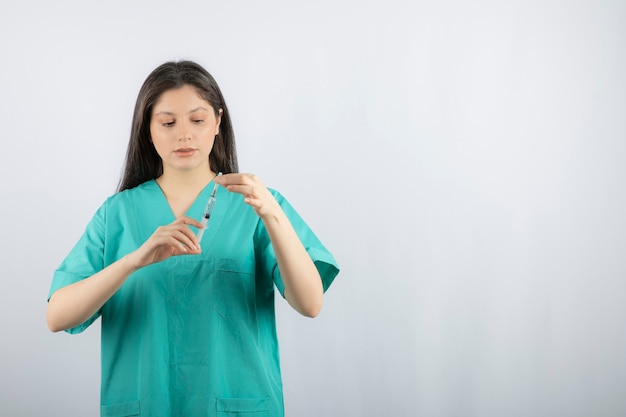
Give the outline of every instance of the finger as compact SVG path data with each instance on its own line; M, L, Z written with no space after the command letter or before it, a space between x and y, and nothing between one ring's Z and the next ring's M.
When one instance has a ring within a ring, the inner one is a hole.
M182 216L173 223L174 224L178 223L179 224L183 224L193 226L197 228L202 228L202 224L198 221L190 217L184 216Z
M214 179L214 182L221 185L225 187L229 185L242 185L260 183L260 181L257 176L253 174L243 173L232 173L223 175Z
M179 227L178 231L179 230L193 242L191 246L195 251L200 245L196 235L190 228L189 226L193 226L199 229L205 228L202 223L190 217L183 216L177 220L171 225L174 227Z
M240 183L240 174L232 173L228 174L224 174L213 179L214 183L224 186L224 187L231 184Z
M252 207L256 210L261 209L263 206L263 200L255 198L251 198L247 197L248 198L244 198L244 202Z
M246 185L230 185L226 187L228 191L237 193L242 195L246 197L254 197L256 193L254 187L253 187Z
M173 252L172 255L178 255L188 253L190 249L182 242L174 236L169 236L166 241L165 243L171 248Z
M198 250L199 244L195 235L187 225L183 224L172 224L168 226L160 228L154 236L156 240L156 245L165 244L174 248L184 247L186 252L190 248L193 252Z
M153 236L161 244L167 244L173 247L175 247L181 244L189 248L195 252L199 252L200 245L195 234L186 222L198 228L202 228L202 224L188 217L181 217L169 225L158 227ZM178 242L172 245L169 238L172 237Z
M172 236L179 242L184 246L194 252L199 251L200 244L199 243L196 236L187 226L182 229L177 230Z
M199 249L195 248L188 242L183 238L180 237L183 235L174 236L176 235L170 235L161 243L168 247L174 257L175 255L199 253Z

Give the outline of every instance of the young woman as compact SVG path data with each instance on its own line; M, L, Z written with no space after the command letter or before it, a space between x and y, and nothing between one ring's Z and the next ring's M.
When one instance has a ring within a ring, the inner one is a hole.
M49 296L47 319L50 330L80 333L101 315L102 363L101 416L283 416L283 402L274 311L274 285L291 306L305 316L316 317L322 305L323 294L339 271L335 260L281 194L265 187L255 175L238 173L235 145L228 109L216 82L204 68L190 61L164 63L150 74L140 90L135 108L124 173L118 192L107 199L94 216L79 241L55 272ZM217 183L216 205L201 239L197 238L205 206Z

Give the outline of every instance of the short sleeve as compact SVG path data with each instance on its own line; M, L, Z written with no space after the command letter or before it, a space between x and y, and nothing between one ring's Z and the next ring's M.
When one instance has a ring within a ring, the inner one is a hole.
M102 205L95 214L87 226L82 236L54 273L50 290L48 296L48 301L53 293L57 290L91 276L98 272L104 268L105 227L106 223L106 206ZM73 334L79 333L83 331L99 317L100 313L99 311L85 322L76 327L66 330L66 332Z
M270 190L280 205L287 217L307 252L313 261L321 277L324 293L328 289L339 272L339 267L334 257L326 248L288 201L278 192L274 190ZM259 253L261 264L264 270L273 280L281 295L284 297L284 284L278 266L275 253L268 236L265 227L260 220L256 235L257 242L260 243Z

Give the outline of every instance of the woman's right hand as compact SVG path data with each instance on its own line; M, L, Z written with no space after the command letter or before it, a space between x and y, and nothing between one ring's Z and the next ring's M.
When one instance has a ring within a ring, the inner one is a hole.
M56 332L74 327L84 322L95 314L104 304L122 285L133 272L140 268L166 259L172 256L187 254L197 254L201 253L199 242L189 226L202 227L201 223L189 217L182 217L168 225L159 227L139 248L91 276L59 289L52 294L48 303L47 318L49 329Z
M127 259L135 268L139 268L168 259L173 256L195 254L201 253L201 249L200 244L196 236L188 225L199 228L203 227L201 223L189 217L184 216L167 225L158 227L146 242L135 251L127 255Z

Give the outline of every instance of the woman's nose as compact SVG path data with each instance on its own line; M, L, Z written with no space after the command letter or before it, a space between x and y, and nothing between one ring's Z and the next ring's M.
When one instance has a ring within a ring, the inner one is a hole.
M184 125L183 125L180 133L179 134L179 141L186 141L191 140L191 135L189 131L188 126Z

